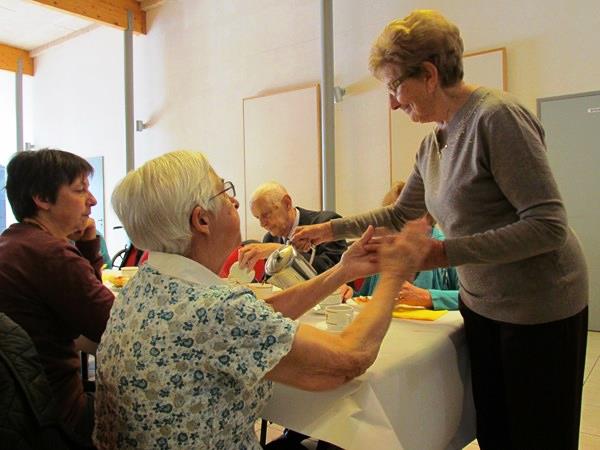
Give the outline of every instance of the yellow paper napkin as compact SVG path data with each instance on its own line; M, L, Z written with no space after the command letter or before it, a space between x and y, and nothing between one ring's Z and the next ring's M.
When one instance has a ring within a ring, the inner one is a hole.
M444 315L449 311L445 310L437 310L437 311L425 309L418 309L410 308L396 307L392 314L393 318L409 319L430 321L434 321L438 319Z

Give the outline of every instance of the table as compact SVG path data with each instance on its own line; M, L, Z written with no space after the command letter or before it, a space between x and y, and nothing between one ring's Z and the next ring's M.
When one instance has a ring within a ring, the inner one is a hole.
M263 418L300 432L335 444L347 450L382 449L424 450L461 449L475 438L475 416L471 393L470 371L462 319L459 312L452 311L434 322L393 319L375 363L365 374L334 390L325 392L308 392L275 383L273 395L261 414ZM309 311L300 321L321 327L324 317Z

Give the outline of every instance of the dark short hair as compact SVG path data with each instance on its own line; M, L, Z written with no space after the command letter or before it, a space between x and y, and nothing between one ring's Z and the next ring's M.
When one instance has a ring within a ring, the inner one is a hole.
M76 178L93 174L93 167L84 159L74 154L64 151L53 149L43 149L35 151L22 151L15 154L8 163L7 170L6 191L14 216L19 222L26 218L34 217L37 212L37 207L33 199L34 196L38 196L45 201L52 203L56 201L59 189L64 185L70 185Z

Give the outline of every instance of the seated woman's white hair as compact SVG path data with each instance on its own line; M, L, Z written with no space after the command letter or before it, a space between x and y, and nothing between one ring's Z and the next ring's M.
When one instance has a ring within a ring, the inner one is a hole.
M147 162L136 170L130 172L117 186L112 195L112 205L133 244L140 249L186 255L190 249L192 235L189 220L193 208L199 206L206 210L216 212L222 204L217 197L211 200L217 189L219 180L203 153L182 150L171 152Z

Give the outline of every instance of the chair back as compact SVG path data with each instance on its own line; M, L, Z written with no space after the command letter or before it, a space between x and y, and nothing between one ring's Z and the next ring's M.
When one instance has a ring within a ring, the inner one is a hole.
M222 278L227 278L229 275L230 269L233 264L238 261L239 251L243 244L234 249L227 258L220 271L218 275ZM265 273L265 259L260 259L262 260L258 260L253 269L255 273L255 280L262 281L264 277Z
M4 313L0 313L0 424L1 448L20 449L69 449L64 432L59 422L54 397L33 343L27 333Z
M145 252L139 249L132 244L130 244L126 251L119 268L120 269L124 267L131 267L138 266L142 262L141 259Z

